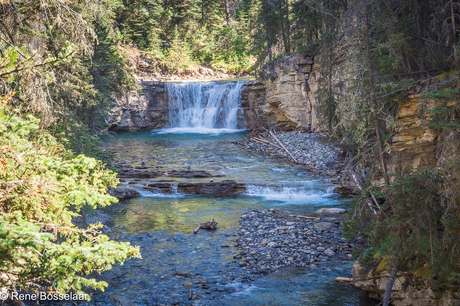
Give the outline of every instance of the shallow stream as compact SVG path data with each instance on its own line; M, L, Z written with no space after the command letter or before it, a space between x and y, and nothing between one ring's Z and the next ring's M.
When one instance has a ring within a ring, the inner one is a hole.
M129 233L120 235L120 239L128 241L141 246L142 259L133 259L102 276L110 285L107 292L94 295L93 302L97 305L121 304L126 305L157 305L161 304L200 305L377 305L368 299L367 294L350 286L335 283L336 276L351 277L352 261L340 261L321 264L317 267L284 268L266 276L251 274L232 257L239 252L234 241L240 216L245 210L273 208L304 215L313 213L322 207L350 207L349 201L332 192L332 185L327 179L311 174L305 167L254 153L233 143L246 137L246 132L229 129L171 129L120 134L106 141L105 148L117 152L117 160L134 166L143 164L158 170L204 170L220 177L213 177L213 181L234 180L247 186L247 193L230 196L208 196L143 192L142 197L123 201L122 204L138 213L127 210L117 204L110 212L114 219L114 226L125 226ZM214 231L200 230L196 236L192 234L194 227L212 218L218 222L218 229ZM160 177L152 180L161 181L175 180L183 182L209 182L210 178L180 178Z

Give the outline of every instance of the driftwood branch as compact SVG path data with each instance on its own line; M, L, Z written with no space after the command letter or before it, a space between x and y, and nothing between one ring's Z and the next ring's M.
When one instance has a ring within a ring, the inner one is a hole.
M197 228L196 227L193 233L196 234L200 229L204 229L215 230L217 225L217 221L216 223L214 219L211 219L211 220L205 223L201 223Z
M335 280L335 281L340 282L348 282L346 283L354 282L354 279L352 278L341 277L337 277Z
M295 217L298 217L296 218L305 219L309 219L317 221L320 221L321 219L322 218L315 217L305 216L299 215Z
M267 144L272 146L278 149L283 149L283 148L264 139L257 137L253 137L249 139L263 144Z
M291 158L295 163L299 163L298 162L293 156L286 148L276 136L270 131L269 132L270 136L278 143Z

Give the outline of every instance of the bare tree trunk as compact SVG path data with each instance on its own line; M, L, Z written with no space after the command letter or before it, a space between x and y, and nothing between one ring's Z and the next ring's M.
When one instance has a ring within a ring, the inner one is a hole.
M387 0L383 0L383 2L389 12L391 13L393 9L391 3Z
M225 4L225 6L226 20L227 26L228 26L230 22L230 20L229 5L228 0L224 0Z
M201 24L202 24L206 23L204 22L205 18L204 7L204 1L202 1L201 6L201 16L202 14L201 19Z
M287 44L285 50L286 48L286 53L288 53L288 55L291 51L290 32L290 28L289 11L289 4L288 0L285 0L286 19L286 40Z
M386 287L385 294L384 292L383 306L388 306L390 302L391 295L392 289L398 270L399 263L397 262L395 262L393 267L392 268Z
M432 223L431 216L430 214L429 222L430 238L430 243L431 259L431 264L434 265L434 253L433 240Z
M417 0L415 0L415 7L416 25L418 34L420 37L422 36L420 24L420 18L419 5L419 1ZM419 38L419 47L421 52L424 49L425 45L424 41L423 40ZM420 70L423 71L425 70L425 66L422 58L420 65Z
M454 48L454 55L455 65L457 68L458 64L458 61L456 47L457 46L456 31L455 16L454 11L453 0L450 0L451 15L452 23L453 36Z
M96 108L97 107L93 106L91 108L91 116L90 114L91 122L91 133L93 137L96 133Z
M284 46L285 52L285 53L289 53L287 51L287 34L285 28L284 12L283 7L283 1L278 0L278 7L279 19L279 23L281 26L281 34Z
M267 24L267 28L268 44L269 60L270 61L272 61L272 40L270 31L268 30L268 26Z
M378 116L378 111L376 98L374 89L375 85L373 77L371 60L370 49L370 43L369 34L370 36L369 25L368 10L367 6L368 4L367 0L365 0L365 16L366 32L365 30L366 35L365 40L366 38L366 52L367 58L368 74L370 82L371 95L371 99L375 123L375 127L378 143L380 162L385 182L388 186L389 182L387 175L386 177L387 172L386 163L384 157L382 136L381 134L379 121Z

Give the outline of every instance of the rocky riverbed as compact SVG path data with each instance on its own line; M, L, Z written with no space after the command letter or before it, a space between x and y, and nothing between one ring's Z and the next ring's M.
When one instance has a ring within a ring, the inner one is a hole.
M305 216L293 214L277 209L265 209L263 210L253 210L242 214L240 222L241 227L238 232L240 236L236 241L238 247L243 251L233 257L239 260L239 265L255 274L267 274L285 266L294 266L301 267L310 266L314 267L326 262L350 259L352 250L357 244L343 240L340 226L342 219L337 215L346 211L340 209L324 210L328 212L334 212L334 216L323 217L317 216Z
M318 133L292 132L277 132L275 135L278 139L290 153L292 157L284 150L267 131L262 133L254 133L248 134L248 138L234 143L245 148L258 153L286 159L305 166L314 173L331 177L331 181L337 185L335 192L343 194L355 194L355 185L345 168L348 160L342 148L335 145L324 136ZM295 161L291 158L294 157Z
M344 155L342 149L332 144L324 137L317 133L283 132L277 132L276 136L296 160L298 164L306 165L312 169L330 175L339 175L344 164ZM266 131L265 133L249 134L247 139L237 142L237 144L244 146L248 149L258 152L263 152L290 160L292 159ZM259 139L272 143L273 145L262 143Z
M164 136L145 133L145 138L137 139L131 134L121 136L122 142L113 141L118 160L117 168L123 171L123 182L113 194L124 200L99 212L85 212L79 223L82 228L89 223L106 222L101 231L116 240L128 241L141 247L142 259L133 259L102 274L99 278L110 284L105 292L93 292L91 301L87 305L250 305L268 304L289 305L297 292L303 296L300 301L327 296L334 302L313 305L346 305L337 301L341 298L362 300L362 293L333 281L338 276L348 276L351 266L350 252L356 244L342 240L340 207L348 208L341 199L329 192L331 184L302 166L294 165L246 150L234 144L247 135L226 135L219 139L184 136ZM234 183L268 188L268 197L264 188L257 194L236 192L226 195L206 191L212 187L240 187ZM193 236L193 228L211 218L218 222L217 230L201 230ZM138 176L145 171L152 171L152 177ZM181 191L180 187L194 188L197 192ZM159 138L158 143L149 143L153 137ZM273 199L270 192L282 195ZM150 195L143 195L144 190L151 191ZM329 210L318 211L322 207L328 207ZM347 305L374 305L353 303Z

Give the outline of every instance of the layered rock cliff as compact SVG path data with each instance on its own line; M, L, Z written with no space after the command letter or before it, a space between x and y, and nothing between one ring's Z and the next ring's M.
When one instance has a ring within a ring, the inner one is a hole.
M427 166L434 166L437 162L437 158L435 153L437 144L438 137L440 132L434 129L429 127L427 110L435 107L435 102L420 97L420 94L414 94L400 104L400 109L395 122L391 139L391 148L390 155L396 158L392 165L400 162L404 165L411 165L414 169Z
M259 80L248 84L243 92L242 101L242 106L245 111L246 119L249 128L254 129L259 129L263 127L270 127L282 130L291 130L299 128L309 129L315 130L318 126L318 121L317 117L318 111L314 96L315 79L311 76L313 64L313 59L305 53L293 53L264 66L260 72L260 76Z
M116 100L116 106L112 108L111 116L112 120L109 130L120 132L146 130L156 129L165 127L167 120L167 113L168 109L166 104L164 82L146 81L140 81L141 91L132 91Z

